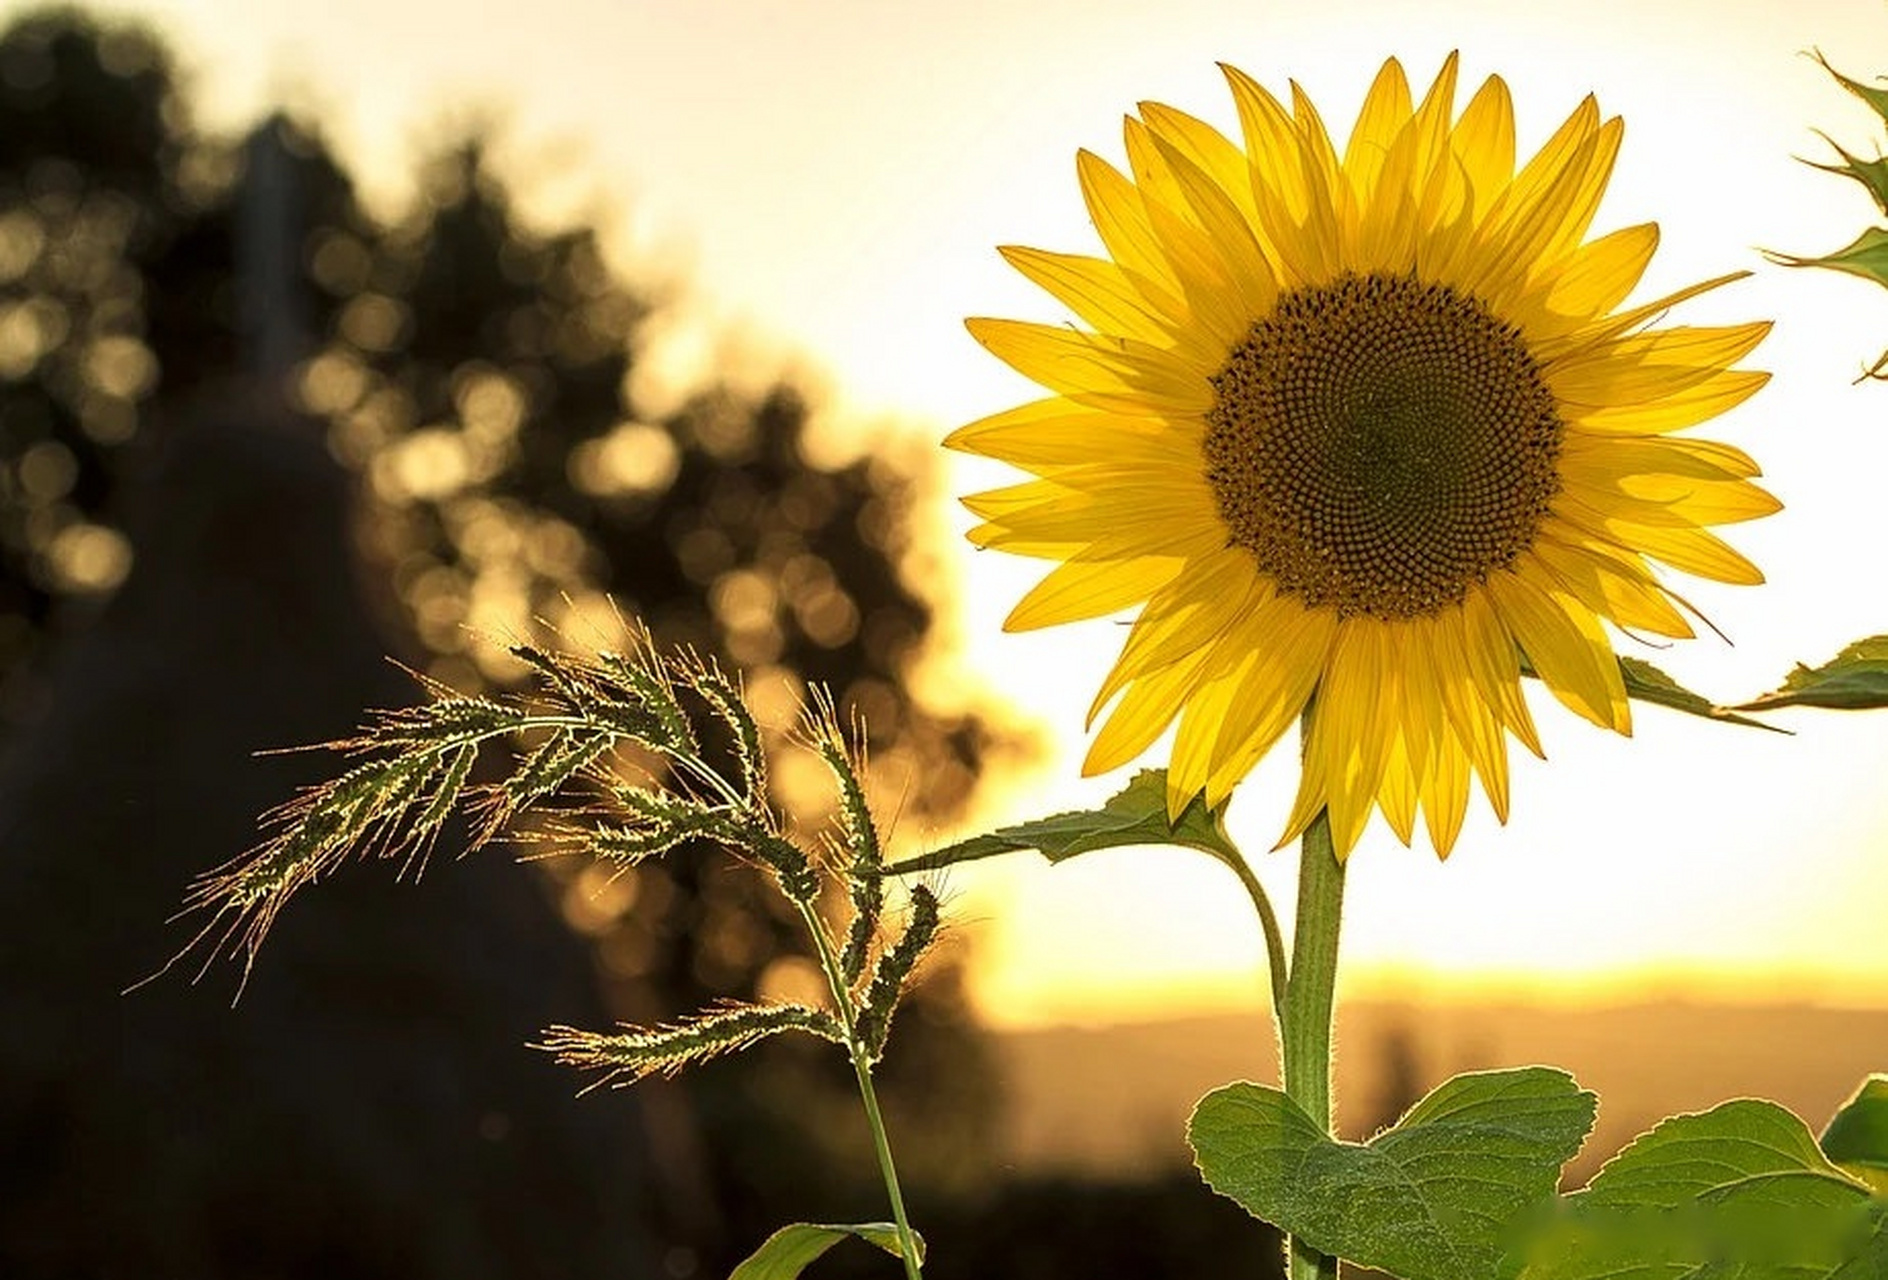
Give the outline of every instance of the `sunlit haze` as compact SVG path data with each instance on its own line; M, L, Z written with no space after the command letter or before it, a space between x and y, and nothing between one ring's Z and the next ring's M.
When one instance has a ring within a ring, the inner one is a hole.
M1220 0L898 3L870 0L545 0L529 5L439 0L148 0L104 9L147 18L178 47L212 128L237 130L276 99L312 115L380 196L397 199L417 151L475 111L504 122L502 160L541 215L601 217L626 268L682 290L681 319L661 335L662 366L682 375L736 343L766 371L791 366L816 380L834 450L869 447L868 426L926 437L1039 394L969 340L964 315L1065 318L993 252L999 242L1094 251L1072 164L1078 146L1120 158L1119 116L1150 98L1236 129L1217 61L1234 63L1275 89L1296 77L1343 132L1382 58L1393 53L1424 84L1450 49L1461 50L1465 86L1499 72L1514 90L1521 152L1530 153L1589 90L1628 127L1598 231L1656 219L1664 240L1639 297L1745 267L1754 277L1686 306L1679 319L1708 323L1774 317L1779 327L1750 363L1776 373L1771 387L1708 431L1755 454L1786 511L1729 535L1771 578L1761 589L1676 583L1725 633L1645 655L1706 694L1731 702L1770 688L1794 661L1821 662L1854 637L1888 630L1887 386L1853 382L1888 343L1888 295L1852 278L1766 266L1757 248L1822 253L1849 241L1875 212L1861 189L1796 161L1829 156L1815 129L1873 157L1884 130L1803 54L1818 47L1850 74L1888 73L1888 10L1875 0L1434 0ZM1653 992L1888 1005L1888 717L1801 712L1776 717L1795 737L1717 726L1642 707L1629 741L1579 721L1531 690L1548 762L1516 761L1512 821L1500 828L1479 796L1448 864L1374 826L1353 860L1345 936L1349 982L1357 992L1546 994L1574 1000ZM994 1021L1013 1023L1256 1007L1264 986L1258 932L1239 886L1216 864L1177 850L1100 853L1053 869L1031 856L961 868L946 883L975 938L976 995ZM1105 798L1126 776L1078 779L1086 705L1125 633L1116 622L1008 636L999 623L1040 567L971 551L958 535L969 520L942 492L931 510L927 573L965 605L951 624L960 653L927 676L942 691L983 680L1043 731L1054 752L1029 776L991 780L981 821L1008 822ZM1296 777L1287 744L1236 794L1229 823L1288 917L1293 858L1271 853ZM947 477L954 494L1005 481L1004 468L955 461ZM955 834L903 830L912 846Z

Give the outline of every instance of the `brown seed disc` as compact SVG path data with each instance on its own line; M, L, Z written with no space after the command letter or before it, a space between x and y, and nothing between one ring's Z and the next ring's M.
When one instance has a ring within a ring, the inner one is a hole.
M1510 563L1531 544L1560 486L1557 464L1563 429L1555 401L1519 331L1470 295L1405 275L1350 275L1282 295L1274 311L1254 326L1212 380L1218 400L1207 416L1206 470L1232 543L1250 549L1262 570L1311 608L1334 604L1342 616L1417 617L1460 602L1470 587Z

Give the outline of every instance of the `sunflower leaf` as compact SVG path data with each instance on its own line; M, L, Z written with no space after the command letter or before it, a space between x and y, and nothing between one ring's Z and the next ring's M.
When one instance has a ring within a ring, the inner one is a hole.
M1821 135L1842 160L1840 164L1806 161L1811 167L1850 178L1865 187L1883 212L1888 214L1888 157L1879 157L1872 161L1864 160L1850 153L1825 135Z
M1867 1184L1876 1196L1888 1199L1888 1075L1876 1074L1868 1078L1836 1114L1819 1140L1822 1152L1845 1172Z
M1819 267L1846 272L1888 286L1888 229L1872 226L1864 229L1850 244L1829 254L1818 257L1803 257L1767 251L1766 256L1778 264L1793 267Z
M1849 78L1836 70L1818 50L1814 55L1825 71L1847 90L1863 101L1884 120L1888 122L1888 87L1865 84Z
M1629 697L1708 719L1784 733L1788 731L1714 704L1707 698L1683 686L1657 667L1637 658L1622 656L1619 661L1626 691Z
M1603 1168L1589 1186L1515 1238L1505 1271L1514 1280L1607 1280L1630 1276L1740 1280L1851 1280L1880 1276L1888 1265L1888 1208L1830 1162L1800 1119L1775 1103L1740 1098L1699 1114L1669 1118L1638 1138Z
M1197 796L1175 821L1168 818L1166 771L1147 770L1137 774L1124 790L1109 798L1100 809L1063 813L1007 827L892 864L884 869L890 875L932 871L955 864L1025 850L1037 850L1053 863L1099 849L1143 845L1179 845L1204 851L1223 859L1239 857L1236 848L1222 830L1221 811L1208 809Z
M731 1274L730 1280L791 1280L838 1242L849 1237L866 1240L896 1257L903 1257L903 1252L895 1226L885 1223L849 1224L837 1225L798 1223L777 1230ZM924 1252L922 1240L914 1236L920 1263Z
M1213 1189L1322 1252L1413 1280L1494 1280L1509 1224L1552 1199L1562 1165L1577 1152L1595 1117L1596 1098L1559 1070L1532 1067L1457 1076L1432 1091L1390 1129L1363 1145L1334 1141L1296 1104L1279 1090L1244 1082L1205 1095L1189 1122L1188 1135L1203 1177Z
M1830 661L1814 669L1797 664L1778 689L1738 706L1736 710L1772 710L1793 705L1850 710L1888 708L1888 635L1876 635L1851 643Z

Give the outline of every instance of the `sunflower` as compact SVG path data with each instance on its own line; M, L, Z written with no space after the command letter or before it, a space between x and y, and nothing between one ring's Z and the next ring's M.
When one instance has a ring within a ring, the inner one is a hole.
M1706 528L1776 511L1741 449L1672 434L1743 402L1768 376L1734 368L1770 326L1653 327L1670 305L1736 278L1738 272L1620 311L1654 253L1659 230L1649 222L1587 239L1623 129L1589 97L1517 173L1512 102L1503 80L1490 76L1456 116L1453 54L1418 105L1394 58L1376 76L1341 157L1312 103L1294 83L1290 110L1245 74L1226 66L1245 145L1175 108L1147 103L1124 123L1131 177L1086 151L1077 156L1080 186L1107 257L1004 248L1007 261L1073 311L1086 328L973 318L968 327L984 347L1053 394L956 430L945 444L1021 467L1037 479L969 497L975 544L1060 562L1008 615L1012 631L1139 610L1097 695L1089 724L1107 710L1083 771L1106 772L1141 754L1178 718L1168 774L1170 808L1219 803L1302 715L1302 781L1283 839L1296 838L1325 810L1340 857L1350 852L1375 808L1407 845L1420 809L1431 844L1446 857L1464 818L1472 773L1503 822L1508 811L1507 735L1542 753L1520 682L1530 670L1559 701L1601 726L1630 733L1629 705L1607 629L1683 638L1694 633L1656 564L1725 583L1760 583L1760 571Z

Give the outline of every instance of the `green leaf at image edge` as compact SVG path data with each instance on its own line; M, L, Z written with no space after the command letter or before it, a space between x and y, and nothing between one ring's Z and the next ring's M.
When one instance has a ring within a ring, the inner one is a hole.
M1792 706L1802 706L1849 710L1888 708L1888 635L1876 635L1852 642L1830 661L1814 669L1797 664L1778 689L1738 706L1737 711L1766 711Z
M1888 285L1888 229L1871 226L1865 229L1849 244L1829 254L1818 257L1806 257L1766 251L1766 257L1777 264L1792 267L1817 267L1845 272L1884 285Z
M1619 1280L1623 1277L1658 1277L1673 1280L1879 1280L1888 1266L1888 1206L1870 1199L1866 1189L1830 1162L1800 1118L1774 1103L1743 1098L1697 1114L1670 1117L1639 1137L1605 1165L1587 1189L1559 1202L1555 1211L1513 1233L1504 1274L1515 1280Z
M1037 850L1053 863L1105 848L1154 845L1179 845L1207 852L1223 859L1237 859L1238 853L1221 828L1219 810L1209 810L1197 796L1176 820L1168 819L1165 770L1146 770L1138 773L1124 789L1108 799L1100 809L1065 813L1007 827L898 862L885 869L891 875L931 871L960 863L1023 850Z
M1836 1114L1819 1140L1823 1153L1845 1172L1867 1184L1877 1197L1888 1198L1888 1075L1876 1074L1868 1078Z
M1394 1126L1364 1145L1334 1141L1280 1090L1245 1082L1210 1092L1197 1106L1187 1132L1202 1174L1211 1188L1320 1251L1411 1280L1491 1280L1496 1274L1508 1223L1552 1198L1562 1165L1576 1153L1595 1119L1596 1099L1560 1070L1529 1068L1458 1075L1431 1092Z
M895 1256L903 1257L896 1227L888 1223L846 1224L815 1224L799 1223L784 1227L774 1233L730 1275L729 1280L794 1280L805 1268L841 1240L852 1237L864 1240ZM923 1243L918 1238L917 1247L922 1263Z
M1837 71L1818 49L1813 55L1827 73L1846 89L1864 102L1888 123L1888 86L1863 84Z
M1883 212L1888 214L1888 158L1880 157L1871 161L1853 155L1823 133L1824 140L1839 156L1842 163L1834 164L1805 160L1811 167L1850 178L1865 187ZM1817 265L1814 261L1789 263L1791 265Z

